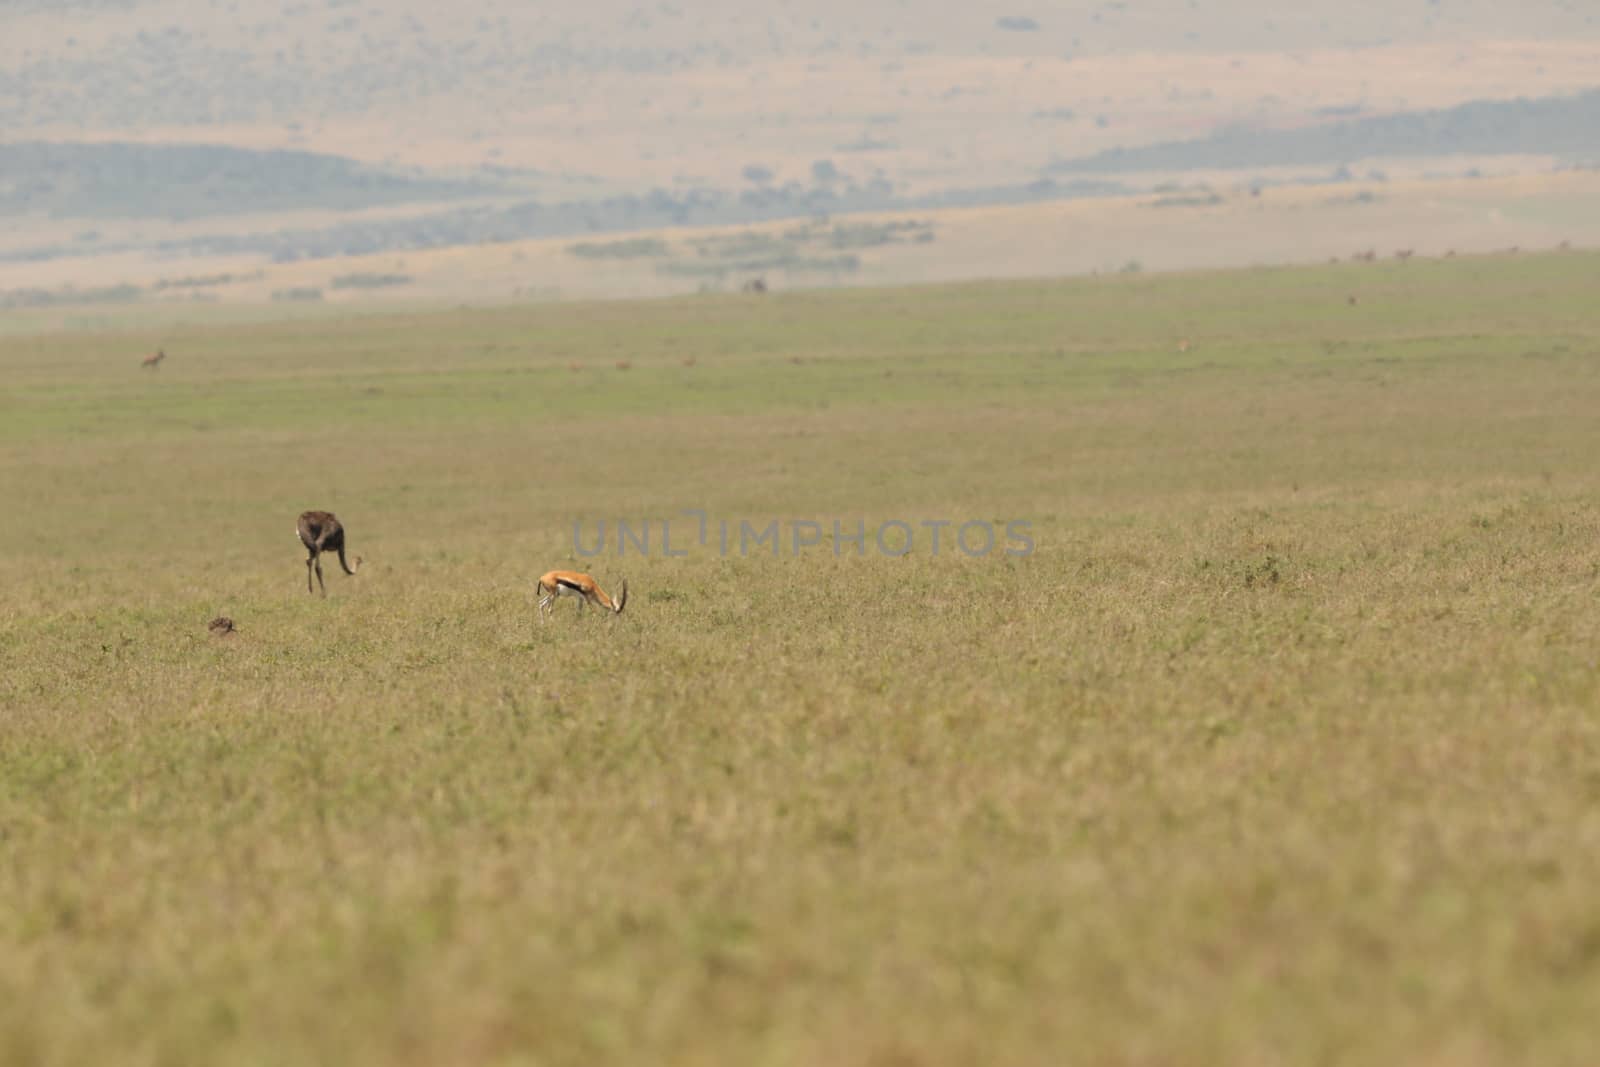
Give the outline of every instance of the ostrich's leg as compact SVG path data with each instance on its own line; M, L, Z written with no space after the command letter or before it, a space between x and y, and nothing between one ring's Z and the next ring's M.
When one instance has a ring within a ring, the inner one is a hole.
M315 570L318 586L323 597L326 597L326 590L320 563L320 554L315 560Z
M310 553L306 561L308 594L314 593L314 589L312 583L312 571L315 554Z

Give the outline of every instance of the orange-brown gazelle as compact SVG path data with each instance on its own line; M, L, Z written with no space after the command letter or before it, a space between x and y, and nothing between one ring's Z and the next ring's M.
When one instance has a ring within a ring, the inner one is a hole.
M572 571L554 570L541 576L537 582L538 606L543 621L558 597L569 596L578 598L578 609L580 613L586 605L591 604L619 615L625 607L628 594L627 584L625 580L620 583L619 592L615 598L608 596L591 575Z

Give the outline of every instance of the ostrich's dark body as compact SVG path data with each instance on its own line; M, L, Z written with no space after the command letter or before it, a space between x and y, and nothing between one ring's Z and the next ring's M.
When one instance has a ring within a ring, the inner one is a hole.
M338 519L330 512L313 510L302 513L298 518L297 531L300 541L308 551L307 568L308 593L313 592L312 579L313 572L324 597L326 592L320 565L320 553L331 552L336 554L341 567L347 575L353 575L357 572L346 563L344 529ZM358 557L356 562L358 567L361 561Z

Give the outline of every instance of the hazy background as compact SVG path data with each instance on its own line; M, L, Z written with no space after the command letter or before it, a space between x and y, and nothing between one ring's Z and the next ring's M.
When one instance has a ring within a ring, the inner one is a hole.
M1125 0L1066 8L1024 3L992 8L930 0L883 3L594 3L553 5L194 0L20 3L0 7L0 306L96 302L546 298L733 288L758 275L781 286L1278 262L1414 249L1424 255L1600 241L1600 18L1593 3L1460 1L1280 3Z

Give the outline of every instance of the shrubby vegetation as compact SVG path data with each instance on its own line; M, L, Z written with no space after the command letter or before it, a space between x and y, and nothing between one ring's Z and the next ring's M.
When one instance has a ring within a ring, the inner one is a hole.
M662 256L669 254L667 242L654 238L634 238L600 243L585 242L572 245L568 248L569 253L580 257L601 259L610 258L623 259Z
M875 178L863 183L834 181L826 186L803 186L794 182L734 192L704 188L675 192L659 189L643 194L549 204L528 200L506 204L457 206L411 217L353 220L326 227L259 232L206 234L154 241L100 241L96 252L143 251L176 255L262 255L277 263L394 251L675 226L736 224L834 213L902 209L920 202L898 197L891 183ZM45 260L82 253L70 243L9 251L0 256L11 261ZM613 254L597 245L575 254Z
M864 248L904 242L908 240L931 240L933 236L933 223L921 221L893 221L884 223L837 224L827 231L826 240L835 248Z
M355 272L336 276L330 280L330 287L334 289L378 288L407 285L413 282L414 278L408 274L394 273Z
M1187 193L1173 193L1161 196L1149 202L1146 206L1155 207L1181 207L1214 206L1223 203L1223 198L1213 191L1203 191Z
M247 273L238 273L226 272L207 275L187 276L171 279L161 279L152 285L152 291L159 292L171 289L190 288L204 288L231 284L240 281L259 280L265 272L258 270Z
M111 286L82 288L71 286L55 289L29 288L0 291L0 308L34 308L88 304L127 302L139 299L145 291L140 287L129 283Z
M779 233L751 230L707 236L673 244L659 238L641 238L602 243L580 243L568 247L570 254L588 258L663 258L656 271L665 275L711 278L717 280L772 271L835 275L852 273L860 269L860 258L851 251L907 242L926 243L935 239L932 222L911 220L860 223L830 222L824 219L796 226Z

